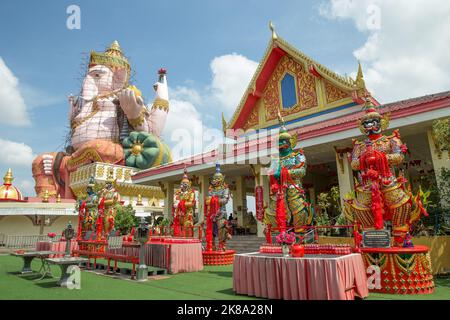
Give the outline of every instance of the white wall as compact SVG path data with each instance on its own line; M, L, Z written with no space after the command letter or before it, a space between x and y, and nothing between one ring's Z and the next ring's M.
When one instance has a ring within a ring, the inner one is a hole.
M40 226L33 226L31 220L25 216L4 216L0 221L0 233L8 235L38 235L40 230ZM57 234L61 234L64 229L66 228L69 221L70 220L74 229L77 229L78 223L78 216L60 216L55 220L51 226L45 226L43 234L46 234L50 232L54 232Z

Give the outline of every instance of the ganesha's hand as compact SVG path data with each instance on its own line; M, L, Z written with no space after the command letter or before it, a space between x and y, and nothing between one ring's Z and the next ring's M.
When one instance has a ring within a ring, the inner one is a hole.
M45 175L52 175L53 173L53 162L54 158L53 155L49 154L44 154L42 157L43 160L42 163Z
M145 109L144 103L141 97L136 95L135 91L130 88L126 88L117 93L118 98L120 102L120 106L126 115L128 119L134 119L139 118L141 112L144 107Z

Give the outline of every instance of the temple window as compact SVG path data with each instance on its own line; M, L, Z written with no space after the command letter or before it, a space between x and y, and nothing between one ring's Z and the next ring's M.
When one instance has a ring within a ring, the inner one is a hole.
M288 73L286 73L281 81L281 94L282 106L285 110L291 108L297 104L296 88L294 76Z

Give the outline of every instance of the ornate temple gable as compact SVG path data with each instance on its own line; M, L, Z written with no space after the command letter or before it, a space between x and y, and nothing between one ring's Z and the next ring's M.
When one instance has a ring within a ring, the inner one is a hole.
M327 81L323 81L325 89L325 93L326 103L329 104L342 99L348 98L352 98L351 94L344 91L338 88Z
M259 111L257 106L255 104L255 106L252 110L247 120L244 124L242 129L247 130L253 128L255 128L259 123Z
M285 55L280 60L275 70L272 74L263 92L263 99L265 107L265 111L266 121L277 119L278 110L281 110L282 116L294 114L301 111L313 108L317 106L317 101L316 86L314 77L307 71L303 65L295 61L292 57ZM286 74L289 74L295 77L295 105L286 108L282 107L281 83Z
M257 68L232 117L228 122L223 118L224 133L228 129L238 129L261 128L276 124L276 115L279 110L289 120L325 109L331 109L352 102L359 104L363 103L367 92L363 77L360 65L356 79L339 75L304 54L276 35L272 29L272 36L265 53ZM286 81L291 87L295 86L295 94L286 94L281 87L281 83L286 74L290 75ZM288 97L289 103L283 102L283 96ZM375 98L371 97L373 104L379 105Z

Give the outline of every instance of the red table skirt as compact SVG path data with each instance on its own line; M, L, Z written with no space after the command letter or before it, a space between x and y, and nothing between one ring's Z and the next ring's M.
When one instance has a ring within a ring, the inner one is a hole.
M299 300L353 300L356 294L363 298L367 297L368 293L367 280L364 264L360 254L353 254L336 257L322 257L318 256L298 258L285 258L278 256L253 253L235 255L233 269L233 288L236 293L272 299Z
M203 268L203 263L201 243L173 243L169 244L165 243L149 243L145 245L145 263L148 265L167 269L169 273L192 272L201 271ZM124 247L113 251L117 253L119 250L121 254L139 256L139 247Z
M61 254L53 254L48 257L53 258L59 258L64 256L65 255L66 245L66 241L58 241L52 242L45 241L41 242L37 242L36 246L36 250L39 251L54 251L61 252ZM76 240L71 240L71 252L78 249L78 244Z

